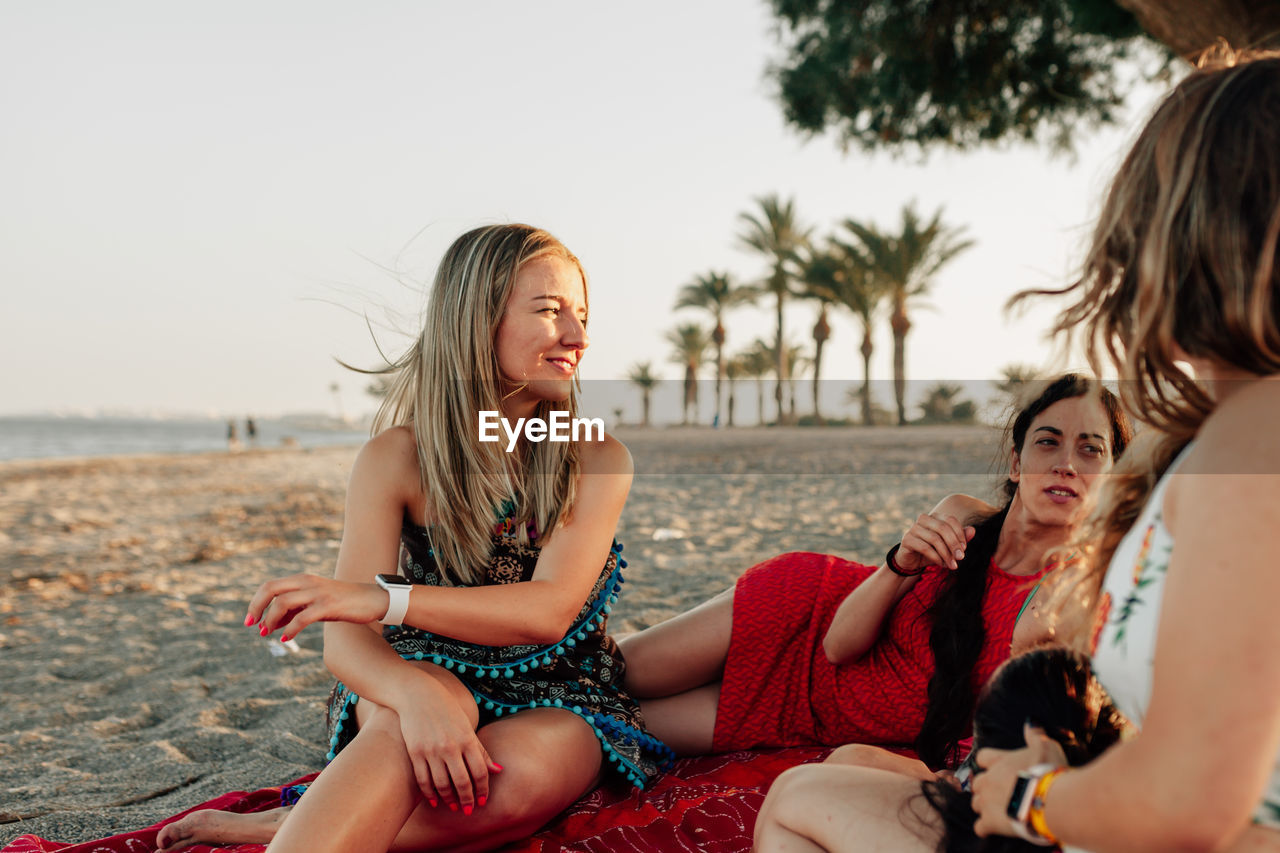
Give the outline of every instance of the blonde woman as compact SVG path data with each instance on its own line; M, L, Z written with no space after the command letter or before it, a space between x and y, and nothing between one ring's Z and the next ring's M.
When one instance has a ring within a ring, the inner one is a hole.
M920 795L921 782L880 768L824 766L788 771L770 793L756 830L757 850L1007 850L1051 846L1104 853L1159 851L1280 851L1280 575L1275 562L1280 540L1280 311L1280 53L1233 56L1224 52L1193 73L1162 102L1113 181L1080 282L1066 289L1079 300L1059 317L1058 334L1082 327L1096 357L1104 352L1119 370L1130 409L1156 428L1154 447L1134 448L1114 471L1086 552L1087 577L1070 595L1100 605L1093 669L1119 709L1140 731L1082 767L1069 768L1063 748L1040 731L1028 728L1024 749L979 749L972 784L973 833L947 828Z
M550 441L524 430L511 452L497 416L512 424L577 418L575 372L588 345L586 281L579 260L548 233L520 224L475 229L456 240L440 263L419 340L396 365L390 392L351 473L343 538L333 579L300 574L263 583L249 605L246 626L291 638L313 622L324 622L325 663L338 680L329 708L330 763L293 806L256 816L201 811L162 830L158 842L166 852L196 843L271 841L271 851L487 849L529 835L608 775L642 787L671 753L642 729L637 704L621 691L622 659L604 627L623 564L613 536L632 478L632 463L625 447L607 435L580 430L573 441ZM480 440L485 418L499 441Z

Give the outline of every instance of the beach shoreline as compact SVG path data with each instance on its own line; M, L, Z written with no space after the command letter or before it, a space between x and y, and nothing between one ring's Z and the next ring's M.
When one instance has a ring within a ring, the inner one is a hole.
M242 627L248 596L264 579L299 571L329 574L341 539L343 496L356 447L0 461L0 677L11 700L0 704L0 844L27 833L69 843L139 828L226 792L278 785L319 769L323 759L323 710L331 679L323 667L319 629L303 630L294 653ZM820 551L875 563L915 517L951 491L991 496L998 431L978 426L888 428L619 429L614 432L631 449L637 472L617 536L626 548L628 583L611 619L610 631L620 635L662 620L721 591L753 563L789 550Z

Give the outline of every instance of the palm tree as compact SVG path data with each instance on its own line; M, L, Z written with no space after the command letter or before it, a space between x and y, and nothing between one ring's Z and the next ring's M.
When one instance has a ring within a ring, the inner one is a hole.
M757 339L748 349L739 354L736 360L743 376L754 378L756 382L758 411L758 425L765 425L764 392L763 378L775 365L769 346L761 339Z
M1034 382L1040 378L1040 372L1032 366L1021 364L1011 364L1001 368L1001 380L994 383L997 390L1006 396L1006 397L1016 407L1018 399L1027 384Z
M714 322L711 340L715 347L716 369L715 392L715 413L718 418L721 410L722 390L722 379L725 374L723 351L726 334L723 322L724 312L732 307L754 301L756 293L753 289L735 285L729 273L710 271L695 277L693 281L682 288L677 298L675 309L690 308L704 309L710 314Z
M965 389L963 385L938 382L926 390L925 402L921 405L926 420L931 419L948 423L973 423L976 413L976 404L971 400L961 399Z
M640 387L642 395L642 425L648 428L651 424L650 418L651 404L651 392L660 380L652 374L650 362L645 362L634 365L628 372L628 380Z
M765 256L770 264L770 272L761 283L759 289L774 295L776 300L775 369L778 382L775 392L779 423L784 421L782 405L782 380L787 371L784 362L786 349L783 344L784 324L784 303L797 272L798 252L807 244L809 231L800 226L796 218L793 200L782 201L775 194L755 198L760 210L758 215L750 212L740 213L739 218L744 224L744 229L737 237L741 244Z
M824 423L819 409L820 375L823 348L831 333L831 328L827 316L827 310L830 305L839 302L839 294L843 272L841 257L836 254L838 247L831 246L824 250L808 249L801 261L797 297L804 299L816 300L819 304L819 314L813 330L815 346L813 361L813 415L818 424Z
M741 357L734 357L726 360L723 365L728 389L727 421L725 426L734 427L735 395L736 379L744 373L744 366Z
M903 207L900 234L886 234L871 226L847 218L843 224L855 237L862 252L887 290L892 305L890 319L894 343L894 386L899 426L906 424L905 401L905 339L911 325L907 310L909 301L926 295L939 270L961 252L972 246L974 241L961 238L963 227L953 228L942 224L941 207L927 223L923 224L912 203Z
M783 377L787 390L787 406L789 413L788 417L791 422L796 421L796 404L795 381L796 375L801 372L808 360L804 354L802 346L784 342L784 349L782 361L786 368ZM779 360L772 346L759 340L757 344L761 346L772 364L776 365Z
M938 382L925 391L925 400L921 403L922 421L929 423L945 423L955 419L955 410L963 403L958 399L963 392L961 385Z
M683 324L667 332L666 340L673 345L672 362L679 364L683 364L685 368L682 424L686 426L689 422L689 409L693 407L696 423L697 403L697 372L710 341L706 331L696 324Z
M876 315L885 295L885 290L869 263L856 246L833 241L830 251L831 256L841 263L837 279L837 298L840 305L852 312L859 321L863 333L860 348L864 370L864 382L860 390L862 418L864 425L872 426L874 419L870 380L870 363L874 351L873 336Z

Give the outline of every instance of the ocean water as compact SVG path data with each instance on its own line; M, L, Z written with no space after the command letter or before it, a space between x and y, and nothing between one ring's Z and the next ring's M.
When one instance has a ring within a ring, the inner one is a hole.
M148 418L23 416L19 417L0 417L0 460L158 453L187 453L226 450L228 446L228 425L226 420L206 419L152 419ZM279 447L288 440L302 447L315 447L342 444L359 444L368 438L367 428L331 426L318 419L262 419L256 421L257 439L253 446L247 441L245 422L242 418L236 424L240 447Z

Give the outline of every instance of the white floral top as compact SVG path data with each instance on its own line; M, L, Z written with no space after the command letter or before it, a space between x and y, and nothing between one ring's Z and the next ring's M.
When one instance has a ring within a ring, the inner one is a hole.
M1120 710L1140 728L1150 702L1157 629L1173 539L1163 520L1163 499L1170 476L1188 455L1190 444L1174 462L1155 487L1136 523L1116 549L1104 583L1101 603L1103 623L1093 658L1094 671ZM1280 755L1262 799L1254 813L1254 823L1280 830Z

